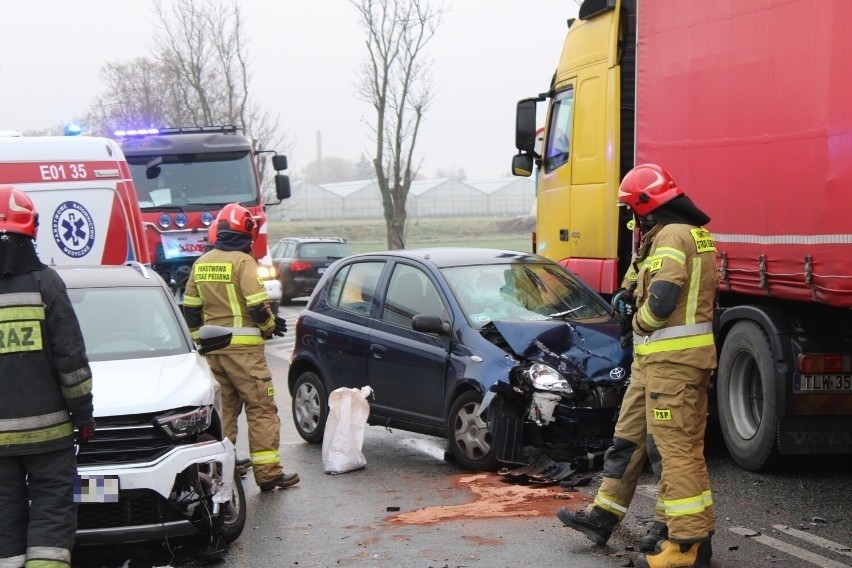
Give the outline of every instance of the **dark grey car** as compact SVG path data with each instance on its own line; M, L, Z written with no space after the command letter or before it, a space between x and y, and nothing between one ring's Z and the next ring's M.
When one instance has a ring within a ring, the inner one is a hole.
M309 296L327 268L335 261L354 253L344 239L337 237L284 237L271 246L270 252L281 284L281 303L286 306L294 297Z
M611 444L615 421L632 362L632 349L622 347L621 326L608 304L572 274L550 260L528 253L487 249L439 248L354 255L335 263L327 271L296 325L296 343L288 375L295 425L302 438L318 444L323 438L330 393L337 388L369 385L373 390L369 423L449 438L451 454L466 468L488 470L500 463L521 463L524 446L580 453L603 449Z

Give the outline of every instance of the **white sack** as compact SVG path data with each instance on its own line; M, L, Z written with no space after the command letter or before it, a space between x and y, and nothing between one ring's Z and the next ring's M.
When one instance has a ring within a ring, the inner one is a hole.
M350 388L338 388L329 395L329 414L324 432L322 451L323 466L326 473L338 474L363 468L366 464L362 449L369 412L368 396L372 395L372 390L368 385L360 389Z

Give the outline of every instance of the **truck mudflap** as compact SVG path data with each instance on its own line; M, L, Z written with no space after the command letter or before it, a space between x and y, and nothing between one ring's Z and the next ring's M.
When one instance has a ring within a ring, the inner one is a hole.
M811 417L803 418L789 417L781 420L779 427L779 451L784 454L843 454L852 453L852 416L832 416L830 417Z

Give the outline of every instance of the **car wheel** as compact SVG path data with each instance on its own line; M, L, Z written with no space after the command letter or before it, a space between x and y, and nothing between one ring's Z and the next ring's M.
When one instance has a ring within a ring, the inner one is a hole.
M318 443L322 441L328 413L328 397L324 386L318 376L312 372L305 372L299 376L294 386L292 398L292 416L298 433L306 441L310 443Z
M771 348L763 330L754 322L740 322L735 324L725 339L720 355L717 379L717 403L721 430L730 455L739 466L750 471L761 471L771 468L778 454L778 424L776 402L776 387Z
M228 543L234 542L242 533L247 519L247 509L244 490L240 476L235 467L234 474L232 498L230 502L224 505L222 510L223 520L223 524L218 534Z
M448 423L448 436L451 453L462 467L470 470L491 471L495 469L497 464L495 451L492 444L493 437L489 430L484 416L477 416L482 398L479 392L470 390L463 393L454 401L450 411Z

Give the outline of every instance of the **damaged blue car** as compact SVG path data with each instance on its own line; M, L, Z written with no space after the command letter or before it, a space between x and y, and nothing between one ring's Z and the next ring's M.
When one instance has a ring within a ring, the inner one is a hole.
M628 380L633 351L623 336L621 322L606 301L558 264L534 254L494 249L434 248L357 254L338 261L327 270L296 324L296 339L288 377L294 423L303 440L321 443L328 413L328 396L335 388L371 386L369 423L446 438L451 453L461 466L474 471L526 463L530 455L553 454L562 459L605 449L610 446L620 403Z

